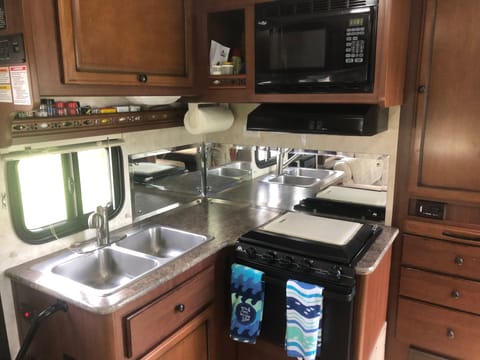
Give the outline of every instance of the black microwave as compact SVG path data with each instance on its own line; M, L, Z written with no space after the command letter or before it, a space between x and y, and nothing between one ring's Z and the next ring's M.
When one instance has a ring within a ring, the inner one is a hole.
M271 2L255 4L255 93L373 93L377 23L378 0L278 0Z

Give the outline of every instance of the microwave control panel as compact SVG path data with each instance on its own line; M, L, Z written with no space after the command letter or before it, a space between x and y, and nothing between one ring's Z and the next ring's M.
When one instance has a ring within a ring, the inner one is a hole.
M365 38L365 26L351 26L346 29L345 46L345 64L361 64L364 62ZM358 20L364 20L362 19L355 19ZM355 20L354 18L350 20Z
M0 65L9 65L14 64L25 63L26 59L22 34L14 34L8 35L0 36Z

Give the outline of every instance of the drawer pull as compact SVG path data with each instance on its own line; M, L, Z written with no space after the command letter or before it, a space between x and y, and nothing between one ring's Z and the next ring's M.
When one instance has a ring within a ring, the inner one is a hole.
M442 235L450 237L464 240L479 241L480 241L480 236L469 235L465 234L456 233L448 231L444 231L443 230Z
M185 311L185 305L180 303L181 304L177 304L175 307L175 311L177 312L181 312L180 313Z
M454 299L458 299L460 298L460 294L459 291L455 290L454 289L451 293L451 297Z
M454 339L455 337L455 333L453 329L448 328L447 331L447 333L446 334L449 339Z
M459 266L463 265L464 261L464 258L460 256L456 256L454 260L455 264Z

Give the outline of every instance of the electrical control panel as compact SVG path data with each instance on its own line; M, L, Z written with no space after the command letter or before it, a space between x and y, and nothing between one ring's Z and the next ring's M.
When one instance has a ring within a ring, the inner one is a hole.
M25 49L24 50L23 34L13 34L9 35L0 36L0 65L8 65L24 63L26 62Z

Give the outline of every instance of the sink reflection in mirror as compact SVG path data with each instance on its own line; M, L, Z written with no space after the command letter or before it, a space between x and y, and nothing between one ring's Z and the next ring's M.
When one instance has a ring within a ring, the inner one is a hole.
M134 221L139 221L206 196L213 197L228 192L248 181L257 179L263 183L275 186L286 186L312 189L318 191L333 184L342 186L364 188L380 191L387 191L389 155L353 153L334 151L283 148L261 145L262 146L215 143L186 145L139 154L133 154L129 156ZM282 160L282 168L278 169L277 159Z

